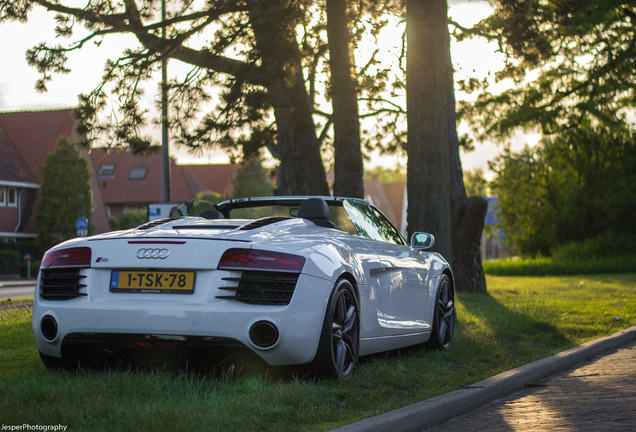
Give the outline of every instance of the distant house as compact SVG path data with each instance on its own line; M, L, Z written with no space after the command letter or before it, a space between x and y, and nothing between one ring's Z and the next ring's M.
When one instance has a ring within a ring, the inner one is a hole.
M237 169L240 165L234 164L202 165L193 165L182 165L186 170L186 174L190 177L193 184L198 183L201 191L212 191L228 197L232 196L234 185L233 181L236 177Z
M156 153L145 156L134 155L126 149L107 149L93 148L90 153L90 157L97 175L97 181L109 216L117 216L127 208L144 208L151 203L158 203L162 201L161 164L161 153ZM237 165L178 165L172 159L170 170L170 201L176 203L192 199L201 191L211 191L227 196L231 195L233 187L232 181L236 172Z
M58 110L10 112L0 112L0 241L21 238L32 238L36 237L33 231L35 204L39 196L42 180L41 169L44 165L47 154L54 150L59 136L65 136L77 142L80 138L76 131L77 121L72 114L72 109L60 109ZM95 192L97 188L95 176L89 163L89 171L91 171L91 187L93 191L93 208L92 221L99 232L109 231L110 227L101 195ZM88 159L87 151L83 151L82 155Z
M76 142L81 138L76 131L77 121L73 116L73 109L12 112L0 112L0 241L23 238L35 238L34 227L35 204L41 192L42 177L40 170L44 165L47 154L53 151L60 136L65 136ZM93 203L92 221L98 233L110 231L109 217L118 215L127 207L146 208L147 204L161 202L161 157L159 153L148 156L135 156L125 149L108 150L96 148L80 151L88 163ZM172 160L171 169L171 202L179 202L192 199L201 191L212 191L229 197L232 192L237 165L178 165Z
M5 132L0 127L0 237L29 237L33 236L22 232L30 213L24 211L27 202L33 202L37 196L40 186L10 142Z

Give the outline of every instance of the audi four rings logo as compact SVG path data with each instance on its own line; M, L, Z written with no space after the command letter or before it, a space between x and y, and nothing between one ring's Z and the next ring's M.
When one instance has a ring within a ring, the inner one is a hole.
M142 248L137 251L136 257L140 259L166 259L169 255L169 250L165 248Z

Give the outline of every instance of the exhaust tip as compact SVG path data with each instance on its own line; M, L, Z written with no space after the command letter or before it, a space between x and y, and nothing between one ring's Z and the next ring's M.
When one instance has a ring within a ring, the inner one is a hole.
M42 337L48 342L52 342L57 337L58 333L58 326L57 322L53 316L49 315L45 315L41 321L40 328Z
M252 325L249 331L249 336L252 343L259 348L269 348L275 345L279 338L279 332L276 326L270 322L266 321L259 321Z

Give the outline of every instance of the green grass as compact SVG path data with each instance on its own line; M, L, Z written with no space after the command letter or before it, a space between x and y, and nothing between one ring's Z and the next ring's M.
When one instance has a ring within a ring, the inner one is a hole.
M399 351L363 359L356 375L349 380L324 380L318 381L289 378L273 378L267 374L254 374L235 378L229 372L220 377L161 371L111 371L48 372L40 362L31 329L30 308L0 309L0 424L64 424L72 430L111 431L163 431L167 430L246 431L260 430L301 431L327 430L459 388L506 370L544 357L636 324L636 274L557 277L511 277L487 276L489 295L458 293L458 323L453 347L448 352L428 352L420 349Z
M537 276L548 275L574 275L608 273L629 273L636 272L636 255L619 255L621 256L584 258L570 259L556 259L551 257L529 258L516 258L488 261L483 262L484 271L488 274L493 275L510 276L533 275Z

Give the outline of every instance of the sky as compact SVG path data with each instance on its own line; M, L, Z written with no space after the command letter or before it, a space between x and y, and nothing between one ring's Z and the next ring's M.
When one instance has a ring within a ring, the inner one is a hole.
M38 72L26 63L25 52L40 42L55 40L53 14L41 8L32 10L28 23L0 23L0 56L3 60L3 65L0 69L0 111L8 111L76 107L78 93L88 93L100 83L104 63L107 58L116 58L121 49L135 40L129 36L108 37L99 48L91 44L69 55L69 63L72 73L55 75L47 85L48 91L44 93L35 92L34 85L39 76ZM456 79L470 75L480 79L502 62L502 57L495 52L496 46L480 40L470 40L452 46L452 56L456 70ZM461 24L468 26L489 15L492 10L490 5L484 1L455 0L450 2L449 15ZM491 143L476 143L476 150L462 155L463 170L488 169L488 161L493 159L502 150L502 146ZM180 163L227 163L227 158L223 153L208 151L197 157L190 155L183 150L172 148L170 153ZM392 166L405 164L404 156L381 158L374 154L367 167L382 165ZM525 136L516 143L517 148L525 142L536 142L539 137ZM383 41L390 45L400 43L383 36ZM168 70L174 72L175 65L171 64ZM465 128L460 124L459 133Z

